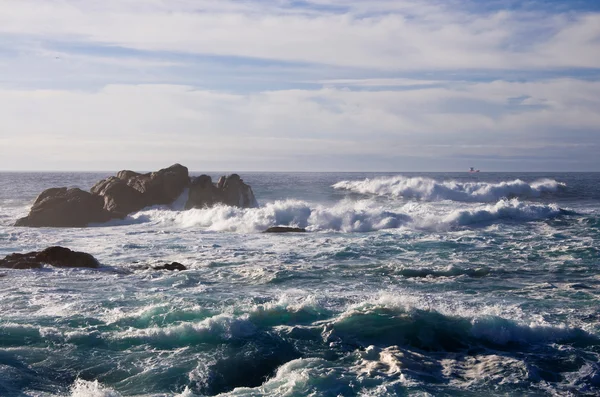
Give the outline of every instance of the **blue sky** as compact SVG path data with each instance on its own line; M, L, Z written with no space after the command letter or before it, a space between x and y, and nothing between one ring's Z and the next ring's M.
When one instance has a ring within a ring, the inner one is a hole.
M492 171L600 171L600 1L493 1L373 0L369 1L203 0L0 0L0 151L0 170L76 170L155 169L178 161L194 170L351 171L461 171L471 166Z

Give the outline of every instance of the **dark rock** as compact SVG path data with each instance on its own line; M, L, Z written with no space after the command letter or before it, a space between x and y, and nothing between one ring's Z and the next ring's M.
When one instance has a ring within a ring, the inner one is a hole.
M185 206L186 209L211 207L216 204L222 204L244 208L252 208L258 206L256 199L250 186L244 183L237 173L232 175L219 177L218 184L214 185L210 176L204 175L193 179L190 185L188 201Z
M575 284L571 284L569 287L572 289L578 290L587 289L595 289L592 287L581 283L577 283Z
M115 217L123 218L130 213L136 212L148 206L170 204L180 196L189 183L188 169L182 165L176 164L170 167L152 173L142 174L127 170L120 171L117 175L100 181L92 187L91 192L104 198L104 209L109 212Z
M182 264L177 262L173 262L170 264L165 264L160 266L156 266L152 268L155 270L158 270L183 271L188 269Z
M143 174L128 170L122 170L117 173L117 178L121 179L126 181L132 178L142 176Z
M92 193L103 197L104 203L104 209L117 217L123 218L130 213L139 211L146 206L146 199L142 193L128 185L125 181L117 177L110 177L99 182L91 188Z
M0 268L23 269L30 269L41 268L42 264L36 258L37 252L33 252L25 254L16 253L7 255L4 259L0 260Z
M284 227L278 226L276 227L271 227L264 231L264 233L281 233L300 232L306 232L306 229L302 228L288 227Z
M93 256L87 253L74 251L60 246L53 246L37 252L31 252L23 254L18 253L10 254L0 261L0 268L25 269L40 268L44 264L48 264L55 267L70 268L97 268L101 265Z
M91 192L86 192L80 189L54 188L46 190L39 195L27 216L18 220L14 226L47 227L84 227L91 223L102 223L112 219L123 218L148 206L172 204L189 187L189 194L185 209L202 208L220 204L245 208L258 206L257 202L250 186L244 183L238 174L221 177L215 186L210 176L203 175L190 181L187 167L177 164L169 167L155 172L143 174L128 170L119 171L116 176L109 177L98 182L91 188Z
M220 195L220 189L212 183L211 177L207 175L202 175L192 179L189 188L188 199L185 206L185 209L210 207L217 203L221 202Z
M243 208L252 208L258 206L252 190L249 185L245 184L238 174L232 174L225 179L222 190L222 195L223 197L222 202L227 205L231 206L235 206Z
M44 227L84 227L90 223L105 222L112 217L109 212L104 210L104 201L102 197L89 193L77 188L68 189L66 188L53 188L43 191L37 198L32 207L28 216L19 219L14 226Z
M142 175L134 173L130 171L125 171L120 173L128 185L135 189L144 195L146 199L146 206L153 205L163 205L172 203L181 195L183 191L189 184L188 168L176 163L170 167L154 172Z

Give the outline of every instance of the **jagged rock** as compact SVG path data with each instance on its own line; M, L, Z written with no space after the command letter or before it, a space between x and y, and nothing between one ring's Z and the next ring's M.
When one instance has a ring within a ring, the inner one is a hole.
M177 164L155 172L143 174L127 170L120 171L114 176L101 180L92 187L90 193L80 189L54 188L45 190L36 200L28 216L18 220L14 226L47 227L84 227L91 223L100 223L117 218L123 218L148 206L172 204L189 186L189 194L185 209L202 208L220 204L245 208L258 206L251 188L236 174L221 177L217 185L213 184L210 176L203 175L190 181L187 167Z
M113 214L113 217L125 217L128 213L136 212L147 206L170 204L178 198L189 183L188 169L182 165L176 164L170 167L152 173L142 174L127 170L120 171L117 175L100 181L92 187L91 192L104 198L104 208Z
M146 200L146 206L170 204L177 199L188 185L190 181L187 167L185 167L179 164L175 164L167 168L154 172L146 174L140 174L130 171L121 171L118 175L119 179L123 179L131 187L143 194Z
M125 217L127 214L138 211L145 207L147 201L142 193L128 185L125 180L113 176L103 180L94 185L91 190L92 193L103 197L104 205L104 209L118 217Z
M207 175L203 175L193 179L190 185L188 200L185 206L186 209L211 207L216 204L222 204L244 208L252 208L258 206L256 199L250 186L244 183L238 174L233 174L228 176L221 176L216 186L212 181L211 177Z
M286 227L278 226L276 227L271 227L267 229L264 233L281 233L300 232L306 232L306 229L302 228L290 227Z
M23 254L18 253L10 254L0 261L0 268L25 269L40 268L44 264L48 264L55 267L72 268L76 268L80 267L87 268L97 268L101 265L93 256L87 253L74 251L60 246L52 246L41 251L31 252Z
M236 206L244 208L250 208L258 206L252 190L249 185L245 184L238 174L234 174L227 176L222 186L223 203L230 206Z
M160 266L156 266L152 268L155 270L159 270L182 271L187 270L186 266L180 263L176 262L172 262L171 264L165 264Z
M192 179L189 188L188 199L185 205L185 209L210 207L220 202L219 188L213 184L211 177L207 175L202 175Z
M47 189L40 194L34 203L29 213L26 217L19 219L14 226L45 227L84 227L90 223L100 222L104 222L108 220L112 217L110 213L104 209L104 201L102 197L89 193L77 188L68 189L63 187Z

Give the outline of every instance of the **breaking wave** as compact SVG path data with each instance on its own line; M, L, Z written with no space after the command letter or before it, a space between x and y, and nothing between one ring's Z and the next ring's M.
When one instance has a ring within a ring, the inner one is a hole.
M276 201L259 208L246 209L224 206L216 206L212 208L177 211L162 209L150 209L130 216L125 219L111 222L107 225L147 223L167 224L182 227L200 227L210 231L224 231L248 233L261 232L274 225L305 228L311 231L368 232L386 229L394 229L405 227L416 229L437 230L480 225L498 222L524 222L548 219L567 213L555 204L543 204L525 203L516 199L499 201L495 204L474 206L466 208L440 209L427 204L419 205L408 204L393 208L384 206L372 200L342 201L332 206L312 205L306 202L295 200Z
M412 198L423 200L446 200L472 202L486 202L495 201L505 198L523 198L538 197L545 193L553 193L567 186L563 183L548 179L544 179L529 183L520 180L506 181L497 183L479 182L437 181L433 179L422 177L409 177L398 176L367 179L360 181L342 181L333 185L334 189L346 190L356 193L373 195Z
M73 385L71 389L71 397L122 397L122 395L116 391L110 388L104 386L97 381L88 381L77 379Z
M569 213L560 208L555 204L532 204L521 202L516 199L510 200L500 200L496 204L481 206L471 209L459 210L455 210L444 216L440 219L434 218L429 218L422 223L434 227L442 225L457 226L463 226L493 223L497 221L508 221L523 222L547 219L553 218L562 214Z
M571 343L585 345L596 345L599 341L597 337L581 329L530 321L528 322L511 318L506 312L508 308L487 308L445 307L445 303L433 301L424 302L400 295L396 297L383 296L376 300L362 302L348 309L332 322L325 325L323 332L324 340L335 343L354 344L358 346L394 346L413 347L426 351L456 351L475 346L485 346L501 350L509 346L520 345L524 348L552 343Z

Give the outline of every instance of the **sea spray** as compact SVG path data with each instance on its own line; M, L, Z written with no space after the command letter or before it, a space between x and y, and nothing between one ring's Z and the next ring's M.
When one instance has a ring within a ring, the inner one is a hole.
M373 231L406 227L414 229L448 229L461 226L474 226L504 221L523 222L555 218L565 212L555 204L538 204L522 202L516 199L509 200L503 199L494 204L463 207L437 208L427 204L403 203L405 204L382 203L372 200L344 200L332 206L316 205L296 200L276 201L257 208L244 209L217 205L213 208L176 211L164 208L148 209L132 215L125 219L98 226L132 225L143 223L184 228L201 228L208 231L251 233L261 232L274 225L305 228L310 231L332 231L348 233Z
M478 182L438 181L429 178L396 176L391 177L368 179L360 181L342 181L333 185L334 189L346 190L357 193L428 200L445 200L475 202L485 202L494 201L504 198L512 198L516 197L523 198L539 197L542 193L552 193L566 187L565 184L554 180L546 179L528 183L518 179L510 181L503 181L498 183Z
M99 269L73 269L1 270L0 275L0 395L63 397L72 395L152 397L353 395L360 396L415 395L596 395L600 392L598 278L600 185L597 174L413 174L443 184L488 183L490 195L454 200L442 194L428 198L362 193L331 187L338 182L396 178L391 174L345 173L291 174L244 174L263 206L250 210L222 207L185 211L180 207L151 207L122 220L83 229L16 228L3 220L17 218L16 209L29 205L43 187L37 181L45 177L48 186L77 186L88 189L99 177L67 174L8 175L0 195L9 204L0 206L0 252L5 255L59 245L93 254L104 265ZM264 234L264 228L275 224L305 226L308 234ZM188 269L177 273L152 267L177 260ZM530 186L514 187L516 179Z

